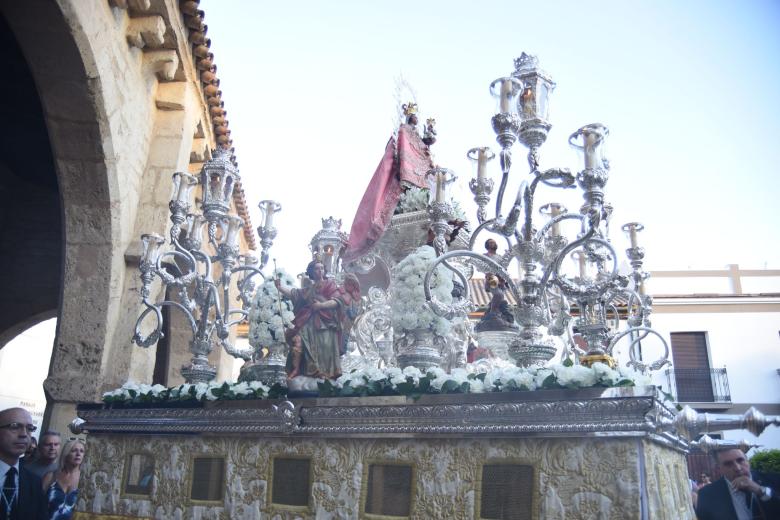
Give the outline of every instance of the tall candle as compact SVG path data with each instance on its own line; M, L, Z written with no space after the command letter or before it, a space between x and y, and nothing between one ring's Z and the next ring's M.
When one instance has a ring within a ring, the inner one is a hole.
M266 212L265 227L270 228L273 223L273 219L275 211L273 202L266 202Z
M486 148L482 147L478 149L477 177L479 179L483 179L485 176L486 165L487 161L487 157Z
M580 279L583 280L586 278L587 272L586 260L586 256L584 252L579 251L573 254L578 262Z
M556 203L550 203L550 213L552 220L556 217L561 214L561 208L560 204ZM551 232L552 236L556 237L560 236L560 226L559 222L555 222L552 226Z
M509 79L503 79L501 84L500 99L500 109L501 113L510 113L510 103L512 88L512 81Z
M436 172L436 183L435 202L444 202L444 172Z
M629 225L629 235L631 246L632 248L636 248L638 243L637 238L637 230L635 225Z
M596 149L595 145L598 138L594 132L586 131L583 134L584 145L585 169L598 167L598 160L596 154Z

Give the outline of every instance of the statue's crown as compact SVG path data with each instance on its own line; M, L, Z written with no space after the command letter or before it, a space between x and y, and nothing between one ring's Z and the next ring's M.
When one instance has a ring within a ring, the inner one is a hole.
M410 102L411 103L404 104L402 105L402 109L405 116L410 116L408 115L416 114L418 110L418 106L416 103Z

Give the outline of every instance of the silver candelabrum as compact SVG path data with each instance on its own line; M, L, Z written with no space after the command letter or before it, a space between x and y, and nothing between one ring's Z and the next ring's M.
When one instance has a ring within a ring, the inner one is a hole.
M651 298L645 294L645 281L649 275L643 270L644 249L637 245L637 233L643 229L640 223L626 224L623 229L630 235L631 247L625 252L634 271L627 277L618 273L618 256L610 241L608 224L612 208L604 199L604 189L611 171L602 146L609 132L604 125L597 123L584 126L570 135L568 142L583 155L584 167L574 174L565 168L539 169L539 149L546 140L551 125L548 121L548 101L555 84L547 73L541 70L535 57L524 53L515 62L514 73L491 82L490 89L497 101L497 110L491 121L500 149L498 156L502 175L498 188L494 218L488 218L487 209L494 186L486 174L487 163L496 156L488 147L472 148L467 155L476 165L476 176L469 184L477 206L478 226L472 234L468 250L445 252L438 246L439 257L429 273L440 263L452 268L451 262L457 259L469 262L478 269L502 279L502 290L510 291L517 303L513 310L519 329L509 334L508 352L519 365L543 363L551 359L557 350L555 336L564 342L563 356L587 365L600 360L614 366L613 350L621 339L629 337L629 365L642 371L659 369L668 362L669 349L663 337L650 328ZM584 202L579 212L569 212L560 204L551 202L538 209L548 220L539 227L534 220L535 193L540 184L561 189L581 188ZM503 201L512 165L512 149L517 140L528 149L529 178L523 182L508 212L504 212ZM472 251L482 232L488 232L507 244L506 255L488 255ZM650 335L658 336L664 351L658 359L648 362L643 360L639 342ZM452 314L452 309L434 299L426 282L425 293L430 306L440 315ZM580 262L579 276L566 275L562 269L563 261L571 255ZM514 258L520 265L521 277L516 283L506 270ZM561 233L562 224L576 220L577 234L570 238ZM626 327L621 330L618 303L627 305ZM575 320L572 314L574 305L579 313Z
M258 227L262 251L260 264L252 254L241 254L239 244L245 221L231 211L234 186L241 179L228 151L219 147L203 167L199 177L180 172L173 173L173 191L169 207L171 215L170 244L166 249L164 237L153 233L142 235L143 252L140 263L142 285L141 292L144 309L136 322L133 342L145 348L155 344L163 335L163 306L181 311L188 323L192 334L189 346L193 356L191 362L181 368L181 373L188 384L213 380L218 370L207 359L216 343L232 356L246 360L252 358L253 348L241 349L230 342L230 328L246 320L255 286L254 277L263 273L276 232L273 223L274 214L282 208L277 202L267 200L260 203L263 224ZM152 284L156 276L164 285L162 302L151 302ZM193 191L198 184L202 187L201 213L191 212ZM144 320L150 315L154 316L153 328L147 335L142 332ZM236 289L241 307L231 307L230 295ZM207 234L205 244L203 238L204 228Z

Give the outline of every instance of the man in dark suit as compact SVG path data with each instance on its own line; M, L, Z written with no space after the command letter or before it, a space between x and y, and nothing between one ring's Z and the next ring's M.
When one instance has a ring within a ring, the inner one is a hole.
M40 479L19 465L19 459L24 453L30 443L31 435L36 430L29 412L21 408L10 408L0 411L0 484L2 488L0 495L0 520L44 520L48 519L47 508L47 503Z
M758 519L771 520L780 518L780 489L776 476L751 472L749 462L743 452L738 447L715 451L714 457L723 477L699 490L696 511L699 520L747 520Z

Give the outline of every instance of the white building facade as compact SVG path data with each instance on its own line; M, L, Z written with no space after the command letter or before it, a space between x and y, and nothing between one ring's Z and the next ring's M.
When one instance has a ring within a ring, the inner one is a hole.
M671 347L672 367L655 373L654 382L672 395L677 403L690 406L700 412L742 414L752 405L767 415L780 415L780 270L742 270L736 265L729 265L726 270L652 272L649 285L654 301L652 320L653 328L662 334ZM720 431L721 438L737 440L745 439L766 449L780 449L780 427L769 426L758 439L745 430Z

